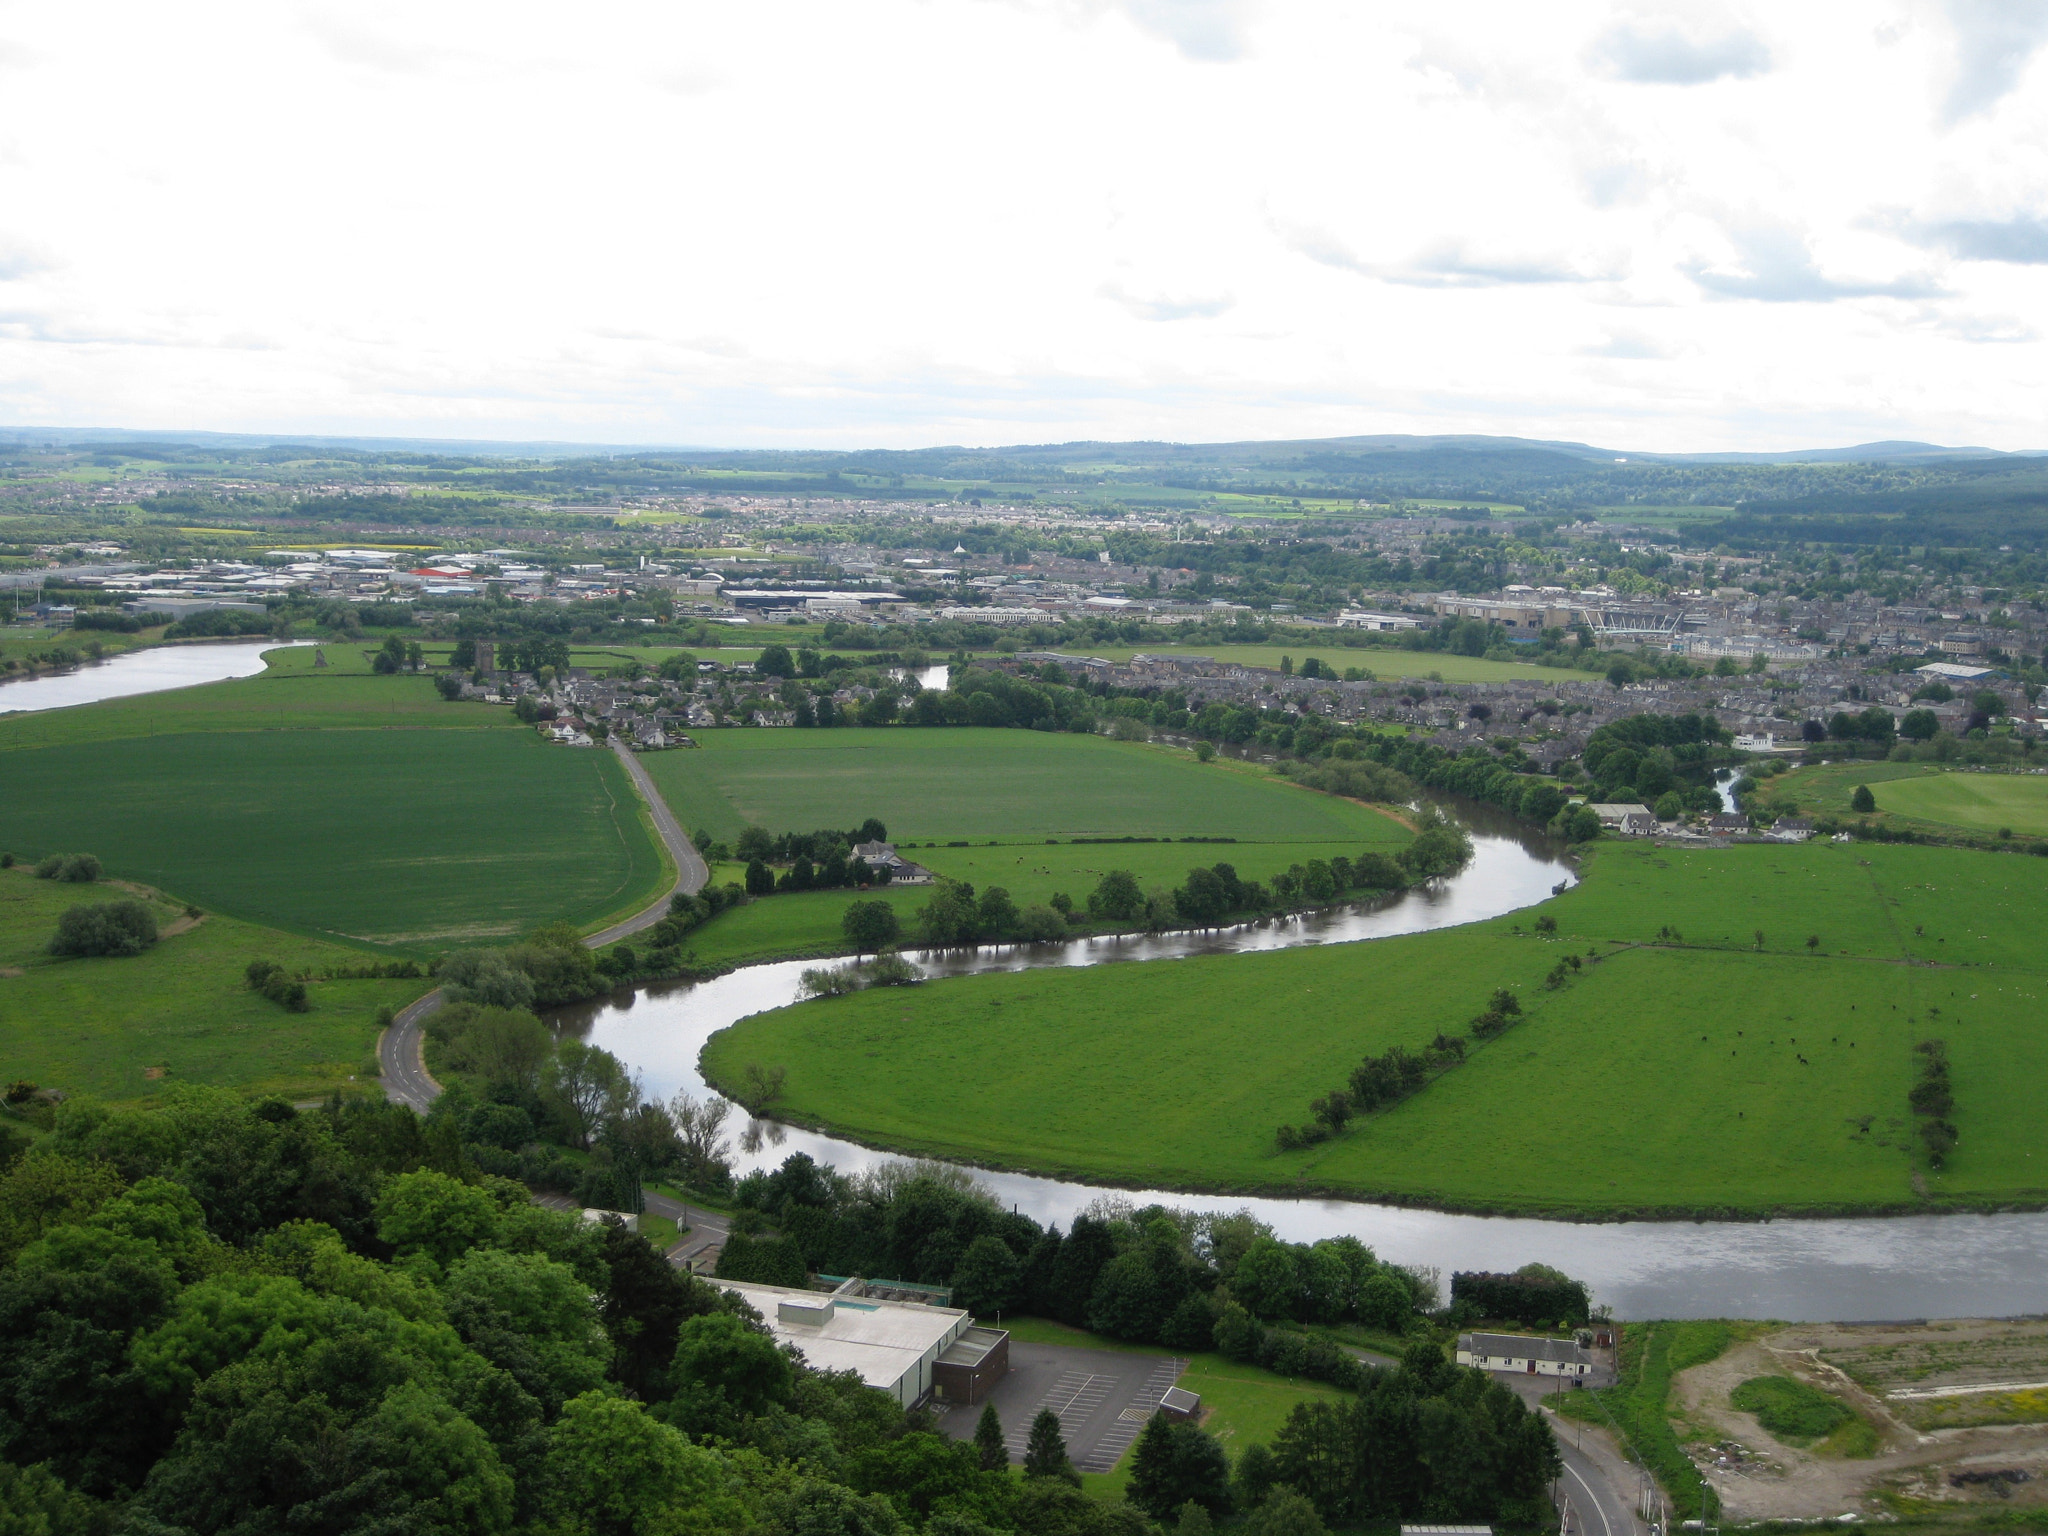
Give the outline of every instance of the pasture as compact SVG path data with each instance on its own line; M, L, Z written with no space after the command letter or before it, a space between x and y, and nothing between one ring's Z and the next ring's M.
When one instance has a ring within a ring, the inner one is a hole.
M734 1081L749 1061L789 1067L782 1113L878 1145L1057 1175L1194 1189L1333 1194L1467 1209L1590 1214L1938 1208L1941 1203L2048 1202L2048 1144L2030 1100L2048 1065L2037 916L2048 896L2048 861L1951 849L1817 844L1678 851L1601 844L1582 885L1529 911L1463 928L1340 947L971 977L802 1004L750 1019L712 1038L703 1061L714 1080ZM1310 1149L1278 1152L1274 1127L1306 1120L1308 1100L1340 1084L1362 1055L1461 1032L1497 986L1518 992L1527 1017L1411 1098ZM1960 1143L1943 1170L1928 1168L1907 1103L1917 1041L1937 1035L1949 1043ZM1578 979L1552 992L1541 979L1567 953L1586 960ZM1556 918L1555 934L1534 931L1537 915Z
M0 845L23 857L85 849L102 857L111 875L141 880L187 900L276 928L419 952L499 940L550 920L597 926L653 900L666 872L641 802L612 753L552 748L525 730L189 730L0 752ZM299 695L378 688L406 692L413 678L289 681ZM262 690L264 678L188 691ZM434 708L460 719L485 714L434 700ZM204 707L181 711L184 719L219 717ZM60 713L86 718L109 704Z
M1988 771L1930 763L1850 762L1806 766L1765 782L1761 787L1762 803L1776 810L1795 805L1801 814L1847 820L1865 818L1932 837L1997 838L2003 831L2022 838L2048 838L2048 773ZM1859 785L1870 787L1877 806L1875 814L1854 811L1850 800Z
M2048 837L2048 775L1951 771L1872 787L1880 810L1900 819L1962 828L1975 833L1996 835L2003 830L2020 836Z
M894 839L910 841L1064 839L1080 836L1232 836L1246 842L1325 842L1399 844L1407 832L1381 813L1261 775L1198 762L1183 752L1091 736L1002 729L900 727L881 729L790 730L731 729L694 732L701 748L647 755L646 765L681 824L729 840L751 823L777 832L853 826L870 816L881 818Z
M243 972L250 959L270 958L294 971L363 966L380 958L362 950L270 930L213 913L135 957L57 959L46 952L59 915L73 904L115 901L138 893L109 882L81 885L37 880L20 865L0 872L0 1077L116 1100L137 1099L183 1083L203 1083L293 1094L325 1092L365 1072L377 1031L375 1011L408 1003L427 984L418 980L350 980L310 982L308 1013L292 1014L245 986ZM150 900L163 926L182 919L182 904Z

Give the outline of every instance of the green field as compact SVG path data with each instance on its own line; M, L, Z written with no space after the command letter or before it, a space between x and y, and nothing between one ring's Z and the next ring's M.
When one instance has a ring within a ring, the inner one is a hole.
M1257 773L1198 763L1184 752L1094 737L1019 730L894 728L874 730L713 730L694 733L702 750L648 754L646 765L681 824L730 839L750 823L776 831L851 828L870 816L880 818L897 841L1063 839L1078 836L1232 836L1246 842L1399 842L1404 830L1378 812Z
M2048 773L2013 773L1952 768L1932 763L1850 762L1799 768L1762 785L1762 802L1776 809L1794 803L1802 814L1848 820L1869 815L1852 809L1851 798L1858 785L1870 787L1878 808L1873 819L1896 828L1934 836L1992 838L2005 831L2019 837L2048 837Z
M0 844L25 857L85 849L101 856L110 871L267 925L391 946L436 948L502 938L553 919L593 925L651 901L664 872L639 799L612 753L551 747L529 732L297 730L182 734L0 754Z
M314 981L309 986L311 1011L294 1015L245 986L243 970L252 958L270 958L292 970L363 966L377 955L212 915L133 958L56 959L46 953L58 916L71 905L123 899L132 893L110 884L78 885L37 880L21 866L0 872L0 1077L118 1100L138 1098L181 1083L205 1083L293 1093L319 1093L364 1072L377 1031L376 1009L401 1006L423 990L421 980ZM182 905L154 901L161 924L182 918Z
M612 754L550 747L501 709L443 702L424 676L369 676L363 645L273 651L261 676L0 720L0 847L24 856L84 850L100 855L110 874L143 881L206 907L293 932L426 950L495 939L553 920L596 926L651 902L669 873L640 799Z
M1530 912L1458 929L1369 943L1145 964L996 974L804 1004L749 1019L712 1038L704 1065L729 1081L750 1061L788 1066L785 1113L877 1145L1094 1180L1198 1189L1335 1194L1483 1210L1583 1213L1915 1209L1950 1203L2048 1202L2048 1139L2030 1102L2048 1065L2038 915L2048 898L2048 861L1960 850L1818 844L1685 851L1602 846L1584 884ZM1272 1136L1367 1053L1461 1031L1499 985L1520 993L1528 1019L1417 1095L1316 1148L1281 1154ZM1916 1042L1937 1033L1949 1042L1961 1142L1944 1171L1927 1168L1906 1103ZM1563 953L1604 956L1561 992L1540 983ZM1556 917L1555 936L1532 932L1537 912Z
M1951 771L1872 787L1880 809L1900 819L1960 827L1976 833L1996 834L2004 829L2021 836L2048 837L2048 776Z

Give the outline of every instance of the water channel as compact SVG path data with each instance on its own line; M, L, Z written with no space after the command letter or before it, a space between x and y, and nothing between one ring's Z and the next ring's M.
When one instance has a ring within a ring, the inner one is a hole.
M96 663L81 664L76 670L0 684L0 714L61 708L257 675L265 670L264 653L285 647L275 639L257 641L160 647L131 652Z
M978 1169L977 1178L999 1198L1039 1221L1062 1224L1106 1194L1202 1210L1250 1209L1290 1241L1354 1234L1390 1261L1452 1270L1512 1268L1539 1260L1586 1279L1620 1317L1735 1317L1844 1321L1952 1316L2002 1316L2048 1310L2048 1214L1954 1215L1874 1219L1583 1224L1533 1219L1479 1217L1337 1200L1212 1197L1157 1190L1118 1191L1079 1183ZM1529 906L1574 877L1557 847L1481 807L1459 805L1455 810L1474 833L1475 858L1461 874L1398 898L1229 930L921 954L915 957L934 978L1039 966L1091 965L1371 940L1473 921ZM560 1013L555 1022L614 1053L640 1076L650 1095L708 1094L696 1062L709 1035L746 1016L795 1002L804 961L750 966L705 983L659 985ZM772 1166L797 1150L843 1172L857 1172L893 1156L834 1136L771 1124L755 1127L735 1159L738 1171ZM1533 1091L1544 1112L1570 1117L1570 1083Z

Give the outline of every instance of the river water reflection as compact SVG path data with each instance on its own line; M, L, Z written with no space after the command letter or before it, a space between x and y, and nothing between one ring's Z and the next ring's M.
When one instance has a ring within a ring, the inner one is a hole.
M977 1175L999 1198L1040 1221L1063 1224L1106 1193L1204 1210L1250 1209L1290 1241L1354 1234L1391 1261L1452 1270L1510 1268L1538 1260L1585 1279L1623 1317L1741 1317L1839 1321L2013 1314L2048 1310L2048 1214L1722 1223L1665 1222L1592 1225L1530 1219L1478 1217L1346 1201L1211 1197L1156 1190L1115 1191L1076 1182L981 1170ZM1370 940L1473 921L1529 906L1575 878L1558 848L1482 807L1454 809L1474 832L1475 858L1458 876L1390 900L1220 932L1158 935L917 955L935 978L1040 966L1090 965ZM805 961L751 966L705 983L656 986L556 1014L555 1022L621 1057L654 1095L708 1093L696 1063L708 1036L743 1017L794 1002ZM885 1162L892 1156L833 1136L771 1124L735 1159L738 1170L773 1166L795 1150L847 1173Z
M256 675L265 670L264 653L284 648L277 640L165 647L132 652L101 662L38 678L0 684L0 714L61 708Z

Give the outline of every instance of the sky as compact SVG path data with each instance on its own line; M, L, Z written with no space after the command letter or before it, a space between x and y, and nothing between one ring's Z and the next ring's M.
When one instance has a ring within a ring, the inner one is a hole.
M1803 0L1796 5L1258 0L616 0L592 7L507 0L348 0L348 4L0 0L0 424L799 447L1316 437L1379 432L1504 433L1650 451L1763 450L1907 438L2008 449L2048 447L2048 0Z

